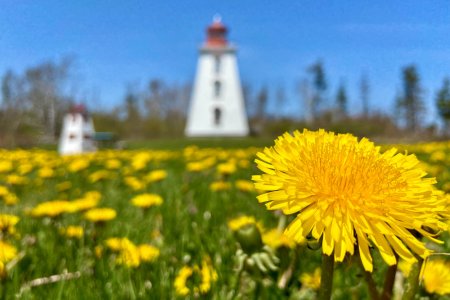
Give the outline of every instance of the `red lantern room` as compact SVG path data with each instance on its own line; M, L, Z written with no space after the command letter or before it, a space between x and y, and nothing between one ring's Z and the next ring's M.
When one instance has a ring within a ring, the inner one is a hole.
M228 29L222 24L220 16L215 16L213 20L213 22L207 29L207 39L205 45L207 47L226 47L228 43L226 37L226 36Z

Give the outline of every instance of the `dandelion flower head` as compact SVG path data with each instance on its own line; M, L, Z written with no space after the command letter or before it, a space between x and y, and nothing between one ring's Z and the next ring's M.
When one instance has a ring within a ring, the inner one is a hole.
M422 272L423 273L422 277L424 286L426 291L430 293L435 293L441 295L450 294L450 262L440 259L436 259L430 261L426 263Z
M316 131L305 130L302 132L286 133L277 139L274 146L257 153L256 164L263 174L254 176L255 188L266 192L258 196L259 202L264 203L269 210L281 210L286 214L296 214L296 218L291 223L286 230L286 235L298 241L310 235L317 240L322 239L322 252L327 255L334 255L334 261L342 262L347 253L353 254L357 246L365 270L372 271L373 265L369 248L372 244L378 249L385 262L390 266L397 263L395 252L402 260L415 261L414 253L425 258L430 252L421 241L412 234L413 230L434 241L433 233L446 229L446 225L442 217L447 211L444 197L440 196L434 187L435 178L426 178L426 172L416 166L420 163L415 156L398 153L396 149L391 149L381 154L380 149L366 138L360 140L349 134L336 134L322 130Z

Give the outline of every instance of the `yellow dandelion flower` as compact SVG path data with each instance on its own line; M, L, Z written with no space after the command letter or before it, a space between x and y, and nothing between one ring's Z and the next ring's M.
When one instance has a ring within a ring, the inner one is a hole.
M125 248L127 244L131 243L131 241L127 238L119 238L113 237L115 238L110 238L105 241L106 246L111 250L114 251L119 251L124 248Z
M312 290L317 290L320 288L321 282L321 269L317 267L313 273L303 273L300 277L300 281L305 288L314 289Z
M159 206L163 203L163 199L160 195L147 193L146 194L142 194L138 195L131 199L132 204L137 207L146 208L153 206Z
M305 130L301 134L298 130L292 135L287 133L275 140L275 146L258 153L257 166L265 174L253 176L256 188L267 192L257 197L260 203L265 203L269 210L281 210L286 214L298 214L285 231L288 236L298 241L310 234L316 239L322 238L322 252L327 255L334 255L334 261L342 262L346 253L353 254L357 245L364 268L368 271L373 271L372 259L369 249L370 241L379 250L382 257L388 265L396 264L396 254L404 260L415 260L413 253L425 258L430 252L422 242L415 237L411 231L414 230L426 237L436 241L428 230L438 232L447 228L440 215L446 214L446 205L444 197L438 196L433 184L437 181L433 178L425 178L426 173L416 166L420 163L414 155L399 154L395 148L380 154L380 149L367 139L360 140L349 134L335 134L320 130L316 132Z
M101 258L103 255L103 250L104 250L102 246L101 245L97 245L96 247L95 245L94 252L94 253L97 258Z
M160 250L157 248L153 246L146 244L142 244L137 247L137 252L138 250L139 256L141 261L150 262L151 262L158 258L160 254Z
M107 247L112 251L119 253L116 259L116 263L119 264L124 265L128 267L138 267L141 261L140 250L135 244L128 239L129 238L123 237L125 238L110 238L105 241ZM149 259L151 255L147 249L143 249L144 252L147 251L146 253ZM153 257L157 254L153 253Z
M201 282L199 288L200 289L200 293L204 294L208 293L211 288L211 283L217 281L218 277L217 273L212 266L209 257L202 260L202 266L200 271L201 273Z
M75 212L82 211L86 210L91 209L97 206L100 200L99 198L87 197L86 196L83 198L77 199L70 202L71 206L71 212Z
M211 283L217 281L217 273L214 269L210 263L209 259L203 259L201 266L195 265L192 267L187 266L183 266L178 273L175 279L174 284L175 290L177 295L184 296L188 295L190 293L206 295L210 291L211 287Z
M228 175L236 172L236 166L235 162L231 161L232 162L228 162L222 163L217 165L217 172L222 175Z
M238 161L238 166L241 168L248 168L250 165L250 161L247 159L243 159Z
M150 172L144 177L144 179L147 183L156 182L160 181L164 179L168 176L167 171L163 170L154 170Z
M90 221L95 223L99 222L103 222L111 220L115 218L117 214L115 210L110 208L94 208L89 210L84 214L84 218Z
M294 248L296 244L296 242L281 231L276 228L273 229L263 233L262 235L262 239L263 243L267 245L273 249L277 249L283 246L289 248Z
M110 177L110 172L107 170L98 170L90 174L88 178L89 182L94 183L102 180L107 179Z
M52 168L46 167L44 167L40 169L39 168L38 175L41 178L50 178L54 176L55 172Z
M80 239L83 237L84 231L83 227L79 226L68 226L68 227L61 230L61 234L62 234L67 237L72 238L76 238Z
M136 177L128 176L124 178L124 183L132 189L136 191L136 190L140 190L144 188L145 186L145 184L137 178Z
M121 249L117 258L116 259L116 263L119 264L124 265L128 267L138 267L140 264L140 254L137 247L132 243L127 243L126 246Z
M116 159L110 159L106 161L105 166L108 169L118 169L120 168L122 164L121 164L120 160Z
M425 289L427 292L442 295L450 294L450 262L440 259L435 259L429 261L426 263L422 272L422 278Z
M9 194L10 193L7 187L3 186L0 185L0 197L3 197Z
M16 257L17 255L17 248L8 243L0 240L0 262L6 263L10 261Z
M19 221L19 217L18 217L14 215L4 214L0 214L0 232L4 233L2 234L7 234L11 235L15 233L16 229L15 230L15 226Z
M28 183L28 179L25 177L16 174L12 174L7 176L6 175L6 180L5 180L8 184L13 185L24 185Z
M231 184L229 182L221 181L214 181L216 182L212 182L209 187L211 191L223 191L231 189Z
M35 217L55 217L60 215L64 213L70 212L72 211L71 202L67 201L59 200L53 200L55 201L51 201L43 202L39 204L31 210L31 215Z
M245 226L251 224L255 224L257 223L254 217L250 216L245 216L245 215L233 219L228 222L228 226L230 230L235 231L236 231Z
M243 192L254 192L255 190L254 183L248 180L236 180L235 185L237 189Z
M18 172L20 175L24 175L29 173L33 170L34 166L32 164L26 163L21 163L18 167Z
M3 198L4 203L7 205L12 205L16 204L19 200L17 196L13 193L8 193L10 194L5 195Z
M13 169L13 165L12 161L4 160L0 160L0 173L6 173L12 170Z
M90 161L84 157L79 157L70 162L70 163L68 166L68 170L71 172L75 173L85 169L89 167Z
M188 171L193 172L200 172L209 169L215 164L216 160L214 157L210 157L205 159L204 160L192 162L187 163L186 168Z
M190 290L187 286L187 281L189 277L193 274L193 270L192 268L187 266L183 266L178 273L176 279L175 277L174 285L176 293L177 294L181 296L185 296L189 294Z

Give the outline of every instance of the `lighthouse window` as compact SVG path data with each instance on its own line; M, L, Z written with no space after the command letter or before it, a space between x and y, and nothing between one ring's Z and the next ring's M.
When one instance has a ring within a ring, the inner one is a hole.
M219 73L220 71L221 65L221 61L220 56L215 56L214 63L214 69L215 73Z
M221 82L217 80L214 83L214 95L215 97L219 97L221 92Z
M219 108L215 108L214 111L214 124L217 125L215 126L220 125L221 121L221 117L222 113L220 109Z

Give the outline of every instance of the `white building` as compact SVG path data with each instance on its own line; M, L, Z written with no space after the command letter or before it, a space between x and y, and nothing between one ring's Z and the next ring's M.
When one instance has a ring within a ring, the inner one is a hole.
M207 40L201 48L197 68L197 72L187 119L187 125L185 130L185 134L190 137L211 136L246 136L249 132L248 124L238 70L236 59L236 49L229 44L226 38L227 29L222 23L220 18L215 18L213 22L207 29Z
M62 130L58 148L61 155L66 155L77 154L96 151L96 148L94 138L95 133L92 119L87 112L84 106L78 105L71 109L71 111L64 117Z

